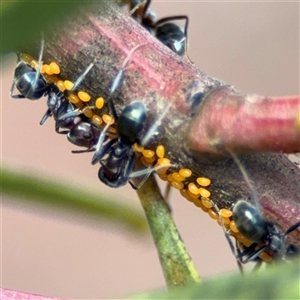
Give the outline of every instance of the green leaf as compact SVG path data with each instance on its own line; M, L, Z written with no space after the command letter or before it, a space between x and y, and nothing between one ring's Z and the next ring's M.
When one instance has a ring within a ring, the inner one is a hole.
M205 281L200 285L195 285L184 288L178 288L169 292L161 291L146 293L135 296L129 299L166 299L240 299L284 299L293 300L300 299L300 264L299 260L295 260L291 263L277 264L265 270L259 270L259 271L243 277L241 275L237 274L231 276L215 278L210 281Z
M123 227L125 226L138 233L141 233L146 231L148 227L145 220L145 217L134 209L119 202L114 201L107 196L94 194L74 187L59 183L22 173L9 171L5 169L1 169L1 180L2 194L7 195L19 200L25 200L62 209L62 208L96 216L100 218L104 218L115 223L119 223Z

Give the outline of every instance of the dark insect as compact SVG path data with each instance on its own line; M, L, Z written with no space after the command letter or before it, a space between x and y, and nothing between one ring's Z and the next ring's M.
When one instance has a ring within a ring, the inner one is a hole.
M293 244L287 245L287 235L293 231L300 227L300 221L297 222L289 228L283 233L279 230L277 225L264 219L260 209L259 198L243 165L235 153L227 149L227 150L234 160L250 190L255 204L254 206L245 200L239 200L232 209L232 216L237 230L241 235L252 243L250 246L246 246L236 238L236 246L235 248L230 238L230 233L227 232L224 226L222 226L231 249L237 260L240 271L243 273L242 265L252 261L257 263L254 269L257 269L265 259L278 261L282 260L287 261L292 256L299 255L299 249Z
M152 125L141 143L139 137L144 126L147 117L146 106L141 102L134 102L127 105L118 117L115 106L111 98L122 82L124 70L133 52L145 44L138 45L131 50L114 80L110 89L110 98L108 102L113 117L116 121L117 137L110 140L106 143L108 127L111 125L108 123L101 133L97 143L95 153L92 159L92 163L93 165L100 161L101 166L98 173L98 176L101 181L110 187L117 188L122 186L129 182L133 188L137 189L141 186L153 171L157 170L157 168L149 168L138 171L134 171L136 156L133 146L135 143L144 145L149 141L148 134L150 138L160 125L159 120ZM137 188L129 179L144 176L144 178ZM107 158L103 159L106 154Z
M252 261L259 260L259 255L264 252L276 260L285 259L293 255L299 254L299 249L294 244L286 245L286 238L288 234L300 227L300 221L297 222L289 228L282 234L277 227L272 223L265 220L257 209L249 203L243 200L239 200L233 208L233 219L239 232L248 239L254 243L245 249L239 246L238 249L237 258L242 264Z
M129 7L133 18L165 45L171 49L172 51L181 56L185 55L186 51L187 40L188 20L189 22L188 16L184 15L173 16L162 18L156 21L155 20L155 14L149 9L151 4L151 0L141 1L134 0L130 1L123 1L129 3ZM183 29L171 21L175 21L176 20L185 20L185 25Z
M118 118L117 114L114 116L117 121L117 126L118 138L111 140L105 144L103 144L106 130L104 129L101 134L97 146L96 151L92 160L92 164L95 164L100 161L101 167L99 170L98 176L101 181L110 187L117 188L124 185L128 182L134 187L136 187L129 181L134 175L133 170L135 163L136 155L133 146L134 143L139 141L138 136L143 128L146 117L146 108L142 102L135 102L126 106ZM107 153L108 156L105 160L101 160Z
M99 136L100 136L101 129L93 124L90 120L82 120L77 123L68 131L67 135L68 141L75 145L82 147L87 147L87 149L85 150L73 150L72 153L79 153L90 152L95 150L94 146L97 144ZM105 138L104 142L106 140L106 136Z
M75 124L75 106L66 100L66 92L61 92L54 82L48 82L44 76L40 72L44 46L44 40L42 39L38 63L36 69L27 62L21 58L22 54L18 54L18 63L15 69L13 82L10 93L10 97L19 99L26 98L30 100L36 100L40 99L44 96L48 96L47 103L48 109L40 121L40 125L44 124L48 117L53 116L55 120L55 129L57 133L63 134L67 134ZM84 72L76 81L71 91L79 85L93 66L91 63ZM15 88L21 93L13 96L13 92ZM69 129L61 131L62 128Z
M60 104L54 111L53 115L55 122L55 131L60 134L68 134L75 124L75 117L77 116L70 116L68 117L67 115L76 110L73 104L63 98ZM66 130L62 130L61 132L61 129L68 129Z
M39 71L32 67L26 62L21 59L19 54L18 57L18 63L15 69L13 82L10 93L11 98L21 99L26 98L30 100L36 100L40 99L44 96L48 96L47 104L48 108L45 114L40 122L41 126L47 119L47 118L53 114L61 104L64 98L64 93L60 92L57 86L53 83L48 83ZM13 94L15 88L21 93L13 96Z
M53 115L55 122L55 129L57 133L62 134L67 134L71 128L75 125L75 119L78 114L77 111L79 111L73 104L66 99L69 93L77 88L94 65L92 62L85 70L77 79L73 86L69 91L65 91L64 93L59 91L58 87L53 83L52 85L55 90L56 94L50 93L49 94L47 102L48 109L45 114L40 123L41 126L45 122L48 117ZM60 131L63 127L69 130Z

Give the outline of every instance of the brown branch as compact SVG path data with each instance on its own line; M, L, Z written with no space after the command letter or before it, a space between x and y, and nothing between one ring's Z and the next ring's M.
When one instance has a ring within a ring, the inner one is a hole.
M229 149L237 154L267 151L299 151L299 116L296 111L299 106L299 97L286 99L285 104L274 110L281 101L257 96L251 98L238 92L233 88L205 74L184 58L177 56L144 30L128 15L124 15L112 5L105 3L84 8L75 16L69 18L67 25L46 37L45 61L57 61L62 67L62 77L75 81L78 76L92 61L95 65L80 88L89 92L95 100L99 96L108 96L109 87L130 51L136 46L144 44L133 53L124 73L123 82L119 89L119 95L113 99L119 113L127 103L138 100L144 102L148 110L147 122L142 136L160 116L164 115L158 133L146 146L152 148L159 144L165 145L168 158L180 167L186 167L193 170L193 178L201 175L211 179L212 199L221 207L230 207L238 199L252 197L249 189L232 159L212 160L215 154L225 154L224 149ZM300 219L300 171L281 154L257 154L241 156L242 162L248 172L261 199L265 215L272 220L276 220L285 229ZM300 229L291 234L292 240L299 244ZM204 101L196 108L202 94ZM276 143L272 142L276 137Z

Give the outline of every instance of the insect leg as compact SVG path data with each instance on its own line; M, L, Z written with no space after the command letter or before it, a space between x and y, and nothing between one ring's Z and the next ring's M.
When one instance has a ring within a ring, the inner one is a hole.
M109 149L116 141L116 139L113 139L103 146L103 143L105 139L106 135L107 132L110 125L110 123L108 123L104 128L101 133L97 143L95 153L91 161L92 165L94 165L107 153Z

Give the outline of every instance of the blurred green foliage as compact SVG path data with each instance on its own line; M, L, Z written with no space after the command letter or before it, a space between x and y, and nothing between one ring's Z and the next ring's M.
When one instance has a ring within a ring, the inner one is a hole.
M1 40L0 51L2 54L8 52L16 50L20 51L27 48L37 37L40 38L41 32L45 32L53 30L59 30L60 26L66 26L65 21L69 15L80 10L80 7L87 5L87 1L70 0L58 1L45 0L41 1L36 0L26 1L18 0L20 1L1 1ZM115 0L110 0L111 3L116 2Z
M172 290L169 292L163 291L159 291L142 294L129 299L150 299L148 300L154 299L208 299L246 299L262 299L266 300L273 299L300 300L300 280L299 276L300 272L300 263L299 258L291 262L279 264L274 264L265 270L259 270L243 277L239 274L228 276L219 277L208 281L204 281L201 285L195 285L184 288L179 288Z
M111 221L129 229L137 233L141 233L146 232L148 227L144 216L135 209L128 205L125 205L119 201L114 201L109 197L102 194L94 194L85 190L81 190L70 185L54 182L48 179L46 180L36 176L30 176L27 174L14 171L9 171L5 169L1 169L1 179L2 195L7 195L16 199L29 201L33 203L46 205L61 209L63 208L69 210L87 214Z

